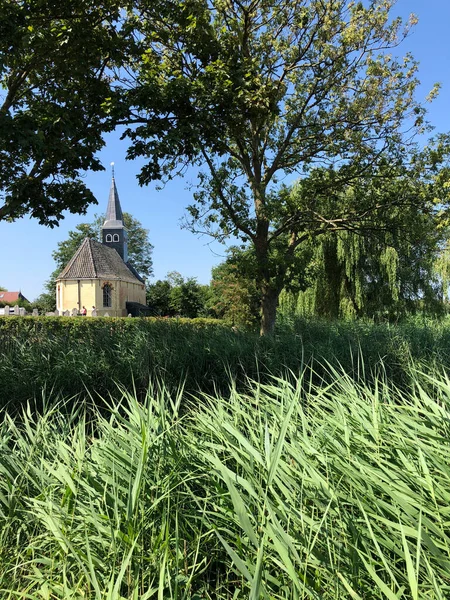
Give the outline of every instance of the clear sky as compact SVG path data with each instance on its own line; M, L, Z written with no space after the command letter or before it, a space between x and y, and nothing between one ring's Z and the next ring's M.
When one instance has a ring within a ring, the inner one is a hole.
M57 228L52 229L41 226L34 220L25 218L13 223L0 223L1 256L0 263L0 285L11 291L20 290L31 301L43 291L43 284L55 267L51 254L58 242L67 238L68 231L74 228L78 223L91 221L95 213L103 213L106 209L111 178L109 162L115 161L115 178L123 210L129 212L147 228L153 245L154 279L163 279L169 271L177 271L186 277L195 276L200 283L208 283L212 267L222 261L225 255L223 246L210 243L210 239L203 237L199 238L179 226L186 206L191 203L192 193L189 189L189 183L194 181L194 174L172 181L159 192L154 185L144 188L139 187L136 178L141 163L125 161L126 143L120 141L118 133L107 136L107 143L100 157L107 171L86 174L86 181L98 201L98 205L89 208L87 215L67 215ZM429 118L438 132L450 132L450 0L398 0L394 13L406 19L410 13L415 13L420 21L408 38L397 50L399 56L411 51L420 64L419 78L422 84L419 90L419 97L425 98L435 82L441 82L442 88L439 96L429 107Z

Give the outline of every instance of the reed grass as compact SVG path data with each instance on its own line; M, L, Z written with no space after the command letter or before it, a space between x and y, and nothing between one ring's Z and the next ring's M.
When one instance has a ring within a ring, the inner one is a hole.
M411 389L407 395L381 374L371 386L329 366L328 378L313 378L309 371L260 383L248 381L245 391L232 384L227 394L192 395L189 411L181 411L182 389L176 394L162 384L149 389L141 402L122 387L112 400L105 397L103 410L60 399L54 404L49 396L40 414L29 407L13 418L5 412L0 428L0 598L5 599L76 599L95 600L284 598L289 599L447 599L450 595L450 379L442 372L429 373L410 367Z
M407 385L410 359L438 364L450 363L450 328L449 321L416 323L397 326L362 323L308 321L300 320L287 326L281 322L275 337L262 339L252 332L234 331L220 322L209 320L146 319L19 318L0 318L0 407L19 408L28 401L39 402L43 394L58 393L65 397L74 395L80 400L95 396L99 403L103 396L114 395L118 400L117 382L128 389L135 387L138 395L143 397L149 385L161 380L174 392L182 382L188 392L227 392L230 375L243 390L247 378L261 381L270 374L282 375L288 369L298 374L306 364L312 366L315 377L326 377L328 372L324 364L341 365L346 372L358 378L362 357L365 368L365 378L378 369L381 362L388 376L398 385Z

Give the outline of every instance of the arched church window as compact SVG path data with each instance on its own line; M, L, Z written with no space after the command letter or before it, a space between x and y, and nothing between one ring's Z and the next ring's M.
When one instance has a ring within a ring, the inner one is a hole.
M112 236L111 234L107 234L106 237L106 242L112 242Z
M119 236L118 234L114 234L113 237L113 242L119 242Z
M103 287L103 307L112 307L112 288L110 284L105 284Z

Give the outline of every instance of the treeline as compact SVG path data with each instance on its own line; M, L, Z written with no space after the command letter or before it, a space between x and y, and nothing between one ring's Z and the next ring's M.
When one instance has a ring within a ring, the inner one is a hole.
M193 277L184 278L177 272L170 272L165 279L157 281L147 286L147 303L151 308L153 316L195 318L204 317L223 320L227 323L242 328L251 328L256 325L259 312L258 296L254 282L242 276L237 265L230 261L226 261L213 269L210 285L202 285Z
M395 236L391 233L374 237L365 237L349 232L339 232L310 242L297 257L295 267L291 269L289 283L280 294L278 312L280 322L301 317L354 320L362 318L382 322L396 322L415 315L442 317L448 312L449 250L446 230L436 228L431 218L411 225L409 235L399 231ZM205 317L222 319L228 323L243 328L256 328L260 315L260 299L255 272L255 257L251 248L230 248L228 259L213 269L210 285L200 285L195 278L183 278L178 272L169 273L167 278L148 285L147 301L155 316Z
M435 216L422 215L422 220L412 219L407 232L402 229L372 236L364 236L345 231L309 240L297 254L289 272L289 280L279 296L278 315L281 322L299 317L314 317L328 319L369 319L379 322L397 322L413 315L440 317L447 314L450 273L450 251L447 228L437 227ZM230 248L227 259L213 269L210 284L200 284L195 277L184 277L176 271L170 272L165 278L147 284L147 301L153 316L220 319L231 325L246 329L256 329L260 318L261 300L257 282L257 266L254 251L248 246ZM28 310L37 307L42 314L55 309L55 278L76 250L85 235L95 235L83 224L69 234L69 239L59 244L53 255L58 266L47 284L47 291L31 304L20 303ZM147 233L138 221L134 220L137 229L145 243L136 244L135 260L141 266L141 253L146 250L151 273L151 245L148 241ZM129 238L134 241L135 235L133 231Z
M49 0L22 3L3 0L0 30L0 74L5 93L0 103L0 145L3 153L0 174L0 221L30 216L47 225L56 226L66 210L81 214L96 200L84 181L84 173L103 169L98 157L108 133L119 127L128 146L126 158L140 162L139 184L167 181L196 167L184 225L190 230L223 241L233 239L253 250L252 272L243 275L258 285L261 335L273 335L282 291L305 291L318 283L319 248L332 236L350 234L382 243L380 270L388 268L388 292L394 299L403 293L396 288L395 253L405 240L413 255L416 241L422 242L430 215L436 216L436 227L447 227L450 213L450 134L441 132L429 138L433 125L427 120L426 105L418 100L418 63L412 55L398 56L399 45L417 21L415 17L395 18L392 1L350 2L322 0L293 3L262 0L256 3L193 0L189 2L93 0L65 1L66 12ZM319 286L316 294L334 314L369 314L370 294L365 292L368 264L360 268L356 255L344 265L345 277L337 272L340 287L326 288L341 297L328 299ZM427 290L405 291L405 296L419 303ZM343 267L339 240L335 240L338 266ZM426 98L431 100L439 93L436 84ZM361 278L350 272L357 265Z
M330 319L346 319L367 318L377 321L397 322L413 315L440 317L448 313L449 257L448 233L434 225L430 219L419 235L411 230L393 235L366 237L347 232L325 237L310 246L305 270L308 274L304 282L295 282L281 292L279 314L284 316L315 317Z

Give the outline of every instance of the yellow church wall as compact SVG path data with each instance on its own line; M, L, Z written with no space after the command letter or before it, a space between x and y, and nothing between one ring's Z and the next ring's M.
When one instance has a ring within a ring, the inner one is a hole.
M77 281L63 281L61 284L61 292L62 294L60 307L57 308L61 312L67 310L71 310L74 308L78 308L78 286Z
M84 305L87 310L87 315L90 316L95 305L98 316L103 316L107 313L110 317L118 317L127 316L126 302L137 302L146 305L146 297L145 286L140 283L134 283L115 280L91 280L62 280L57 283L57 308L60 313L67 310L72 311L75 307L80 311ZM112 307L103 307L103 288L105 284L111 285L112 291Z
M127 282L121 282L120 291L119 290L120 298L120 305L124 307L126 302L135 302L140 303L146 305L146 297L145 286L142 284L135 284Z
M91 279L92 280L62 280L57 282L57 308L60 313L67 310L72 311L75 307L80 311L84 305L87 309L89 314L92 306L95 306L96 294L96 281Z
M120 281L110 281L112 282L102 281L99 283L97 306L98 307L97 314L100 315L107 313L111 316L127 316L126 302L137 302L146 305L146 297L145 286L142 284ZM103 287L105 283L109 283L112 287L112 307L110 308L103 307Z
M92 305L95 306L94 302L96 297L96 291L95 280L80 280L81 290L81 299L80 310L84 305L90 315Z

